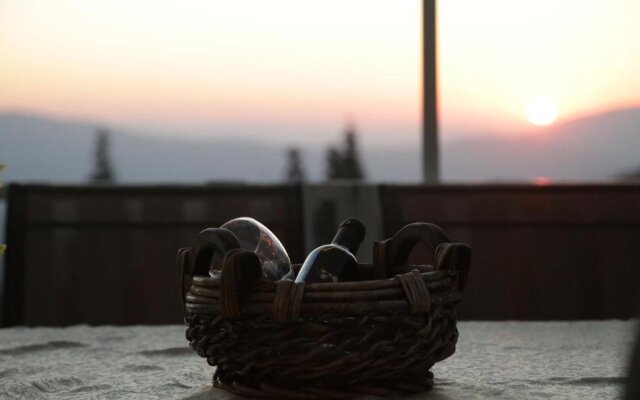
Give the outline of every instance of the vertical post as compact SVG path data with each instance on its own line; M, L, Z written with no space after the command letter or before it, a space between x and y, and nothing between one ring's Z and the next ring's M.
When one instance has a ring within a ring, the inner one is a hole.
M423 19L422 23L423 35L423 94L422 98L423 104L423 178L425 183L438 183L439 179L439 159L438 136L437 109L436 64L436 0L423 0Z

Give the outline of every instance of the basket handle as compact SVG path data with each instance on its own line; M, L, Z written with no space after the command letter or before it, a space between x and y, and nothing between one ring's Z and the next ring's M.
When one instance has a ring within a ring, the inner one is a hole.
M207 228L200 232L195 238L190 248L183 248L178 251L177 266L178 278L177 276L178 291L183 309L185 302L185 295L191 282L192 277L196 275L208 275L212 257L216 254L220 255L221 259L230 250L240 248L240 244L234 234L227 229L219 228Z
M435 253L438 246L444 243L449 243L450 239L442 229L436 225L429 223L418 222L407 225L401 229L392 237L383 241L379 241L374 244L374 279L386 279L388 274L387 268L397 266L406 265L411 252L417 244L421 243L428 247Z
M470 269L471 249L468 245L460 243L443 243L436 248L435 255L435 265L436 269L442 269L457 272L457 286L460 291L464 290L467 284Z
M223 267L220 279L220 295L219 299L220 311L223 317L228 318L235 318L240 316L240 298L258 290L262 277L262 269L259 257L253 252L240 249L232 249L225 254L223 262Z
M189 252L189 248L182 248L178 250L177 261L177 286L179 298L180 303L186 312L185 302L186 286L185 278L188 277L190 282L192 276L186 273L187 268L186 266Z

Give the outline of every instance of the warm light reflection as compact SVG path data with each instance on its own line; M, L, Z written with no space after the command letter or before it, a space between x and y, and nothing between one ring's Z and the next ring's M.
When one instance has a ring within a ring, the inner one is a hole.
M534 180L534 184L538 186L546 186L551 184L552 182L553 181L549 178L545 177L536 177Z

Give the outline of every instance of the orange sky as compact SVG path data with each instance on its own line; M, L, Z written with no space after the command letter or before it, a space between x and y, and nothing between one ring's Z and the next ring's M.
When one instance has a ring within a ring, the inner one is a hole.
M279 126L324 126L333 131L347 118L354 117L365 134L377 135L382 142L398 135L407 141L418 140L420 120L420 1L410 0L363 1L223 0L194 1L56 0L3 0L0 4L0 110L34 111L56 116L99 120L127 126L157 126L181 132L218 124ZM640 3L636 0L587 1L582 0L500 1L447 0L438 2L440 117L444 140L480 133L517 134L532 126L525 119L526 103L537 96L549 96L557 102L560 120L617 107L640 106L640 23Z

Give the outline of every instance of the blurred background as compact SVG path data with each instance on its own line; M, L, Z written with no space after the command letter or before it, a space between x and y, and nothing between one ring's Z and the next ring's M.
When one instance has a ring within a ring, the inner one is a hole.
M1 241L8 242L4 283L5 323L174 322L173 317L140 320L147 310L126 318L123 314L141 286L124 289L136 265L139 285L144 285L144 277L161 267L162 285L174 284L174 253L205 226L218 225L239 214L251 214L270 224L300 262L307 250L322 242L341 217L358 213L372 225L371 240L388 236L405 223L422 220L440 223L456 241L469 242L477 251L474 262L477 295L498 305L494 314L470 305L465 309L469 318L554 318L629 317L636 304L631 282L638 279L639 257L630 251L640 232L640 195L636 179L640 176L640 29L640 3L633 0L591 1L468 1L368 0L298 2L290 0L255 1L143 1L5 0L0 3L0 163L6 165L0 179L17 187L8 213L5 189L0 204ZM107 320L92 320L77 309L74 315L26 318L49 296L55 296L65 310L90 294L63 295L105 273L122 269L99 299L119 299L118 308ZM428 181L426 139L436 137L438 176ZM553 274L554 282L535 281L533 267ZM551 309L558 298L568 299L565 311ZM504 275L504 284L491 294L493 278ZM548 302L541 297L545 290L558 295ZM432 20L426 17L425 7L435 10ZM31 279L45 270L40 284Z

